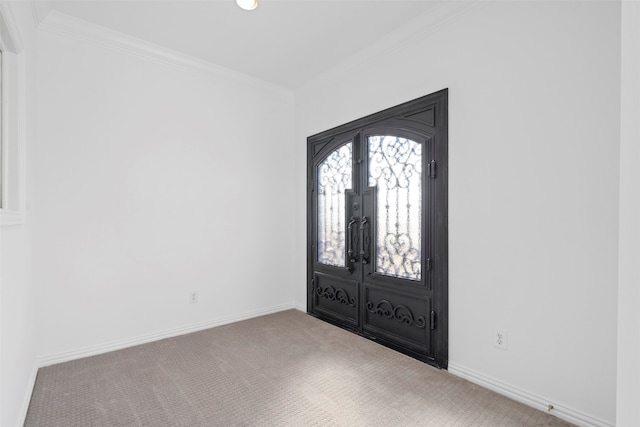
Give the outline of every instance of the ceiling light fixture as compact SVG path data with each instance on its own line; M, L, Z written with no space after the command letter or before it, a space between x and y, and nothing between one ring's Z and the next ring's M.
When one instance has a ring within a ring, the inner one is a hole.
M258 5L258 0L236 0L237 5L241 8L245 10L254 10Z

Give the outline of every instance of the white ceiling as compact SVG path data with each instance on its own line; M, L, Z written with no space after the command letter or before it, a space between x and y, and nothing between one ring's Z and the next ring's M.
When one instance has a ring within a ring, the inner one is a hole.
M404 25L430 12L440 2L431 0L261 0L258 9L249 12L239 9L233 0L54 0L50 2L52 9L171 49L281 86L294 89L351 57L356 53L402 29Z

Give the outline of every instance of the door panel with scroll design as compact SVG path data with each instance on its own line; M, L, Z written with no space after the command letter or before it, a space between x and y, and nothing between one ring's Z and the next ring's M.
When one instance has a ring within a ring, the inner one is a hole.
M308 165L308 313L440 367L447 366L447 105L447 89L322 133L309 138Z

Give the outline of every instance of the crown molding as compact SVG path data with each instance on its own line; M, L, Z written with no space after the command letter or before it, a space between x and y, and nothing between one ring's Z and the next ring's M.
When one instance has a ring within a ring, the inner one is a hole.
M40 24L48 15L51 12L52 8L50 1L46 0L29 0L30 5L31 7L32 15L36 29Z
M255 78L238 72L173 50L114 30L70 16L52 9L39 26L39 30L50 32L80 41L87 42L100 47L106 48L126 54L177 70L210 78L222 78L233 82L251 86L257 89L265 90L280 97L284 101L293 102L293 91L284 87Z
M337 64L330 69L297 88L295 97L304 96L307 91L315 89L320 86L326 81L339 76L356 68L375 61L386 54L398 49L402 45L411 43L412 40L422 40L439 31L444 26L482 1L483 0L436 1L433 7L390 33L382 39L359 51L348 59Z

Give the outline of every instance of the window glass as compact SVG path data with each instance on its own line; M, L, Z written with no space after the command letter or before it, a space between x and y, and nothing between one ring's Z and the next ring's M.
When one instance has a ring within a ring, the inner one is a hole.
M422 271L421 257L422 235L421 231L422 209L422 145L409 139L386 135L378 135L368 137L369 168L368 185L377 189L377 222L376 239L377 243L375 268L377 273L414 280L420 280Z
M345 267L345 218L346 214L345 197L346 190L352 188L352 144L350 142L343 145L331 153L323 162L318 165L317 176L318 208L318 261L324 264Z

